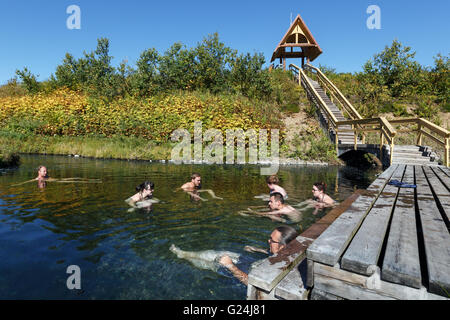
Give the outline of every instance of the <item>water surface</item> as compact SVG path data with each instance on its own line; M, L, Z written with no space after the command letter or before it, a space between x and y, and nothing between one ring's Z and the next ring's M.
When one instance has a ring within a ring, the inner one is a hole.
M221 267L217 272L199 269L187 261L179 259L168 249L172 243L184 250L227 250L243 254L241 268L247 271L251 262L265 257L259 253L249 253L243 250L245 245L268 248L267 240L273 228L280 224L269 219L251 216L242 216L237 213L250 206L265 205L263 201L253 196L269 192L264 177L260 175L260 167L255 165L180 165L159 163L100 160L54 156L38 156L24 155L19 169L2 171L0 177L0 299L246 299L246 287ZM293 205L311 197L312 183L324 180L328 185L328 194L340 202L350 195L355 188L366 188L374 179L375 172L364 173L353 168L331 167L281 166L278 174L289 196L287 203ZM145 180L152 180L156 185L154 195L162 201L149 210L141 209L130 213L124 199L135 193L134 188ZM210 189L225 200L215 200L202 193L207 202L192 201L188 195L174 190L189 180L191 172L199 172L202 176L203 188ZM46 165L52 178L76 177L101 179L101 183L64 183L48 182L46 188L41 188L34 182L18 186L11 185L33 179L36 175L36 169L41 164ZM81 270L81 290L68 290L66 284L67 276L66 270L69 265L78 265ZM302 221L298 223L286 222L299 230L304 230L329 210L321 211L314 216L311 208L302 213Z

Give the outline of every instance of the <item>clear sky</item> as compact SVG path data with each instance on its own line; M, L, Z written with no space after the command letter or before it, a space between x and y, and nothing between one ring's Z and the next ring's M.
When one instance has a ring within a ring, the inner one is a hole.
M16 69L27 67L42 80L46 80L68 52L79 58L83 53L95 50L98 38L107 37L110 41L110 54L114 57L113 65L117 66L125 58L133 67L142 50L155 47L161 54L178 40L189 47L194 46L210 33L218 32L222 42L241 53L261 52L265 56L267 65L276 46L289 27L291 19L300 14L324 52L313 63L316 67L320 64L335 68L339 72L356 72L362 70L362 65L376 53L380 52L396 38L403 44L411 47L416 52L416 59L421 65L430 66L434 64L433 57L439 53L449 55L450 22L449 18L450 0L352 0L292 1L234 0L217 1L177 0L156 1L130 0L123 1L87 0L48 0L30 1L18 0L12 1L0 0L0 85L13 77ZM81 29L67 29L66 22L70 15L65 12L69 5L78 5L81 10ZM365 24L370 15L366 11L369 5L378 5L381 11L381 29L369 30ZM288 62L300 63L291 58Z

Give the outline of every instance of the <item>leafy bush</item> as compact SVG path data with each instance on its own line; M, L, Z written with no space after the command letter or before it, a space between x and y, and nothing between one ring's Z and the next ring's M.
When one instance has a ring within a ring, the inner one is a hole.
M316 127L314 131L301 136L299 134L295 137L293 142L294 150L289 156L298 158L303 160L307 160L312 159L319 160L327 162L336 162L337 158L335 146L324 133L320 127Z
M33 96L24 96L19 99L11 97L0 98L0 105L2 109L0 116L0 124L5 130L19 133L25 135L64 135L68 136L101 135L110 137L117 134L127 136L143 137L151 140L164 142L170 140L170 135L175 129L184 128L192 131L195 121L202 121L204 128L216 128L225 133L225 129L241 128L245 130L252 128L282 128L278 111L269 104L262 101L256 102L242 96L226 95L218 95L196 92L182 94L162 95L145 99L130 97L120 98L109 102L67 89L59 89L50 94L40 93Z
M17 153L7 149L2 149L4 150L0 150L0 168L6 168L15 167L19 165L20 165L20 157Z
M369 60L363 67L365 73L372 76L372 83L379 86L386 86L393 97L399 97L411 92L410 91L411 87L416 87L419 82L419 75L422 70L420 65L414 60L415 52L411 52L411 47L404 47L399 41L394 40L390 47L386 47L381 53L375 54L373 60Z
M16 75L19 76L22 81L23 85L27 91L27 92L32 94L37 93L40 89L40 85L35 75L32 74L29 69L25 67L23 70L16 70Z

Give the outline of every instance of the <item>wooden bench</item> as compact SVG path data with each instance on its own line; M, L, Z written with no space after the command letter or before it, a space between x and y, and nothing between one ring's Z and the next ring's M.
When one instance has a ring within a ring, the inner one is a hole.
M450 209L450 177L448 168L406 165L392 165L377 178L362 195L307 248L308 286L313 287L312 298L376 299L448 299L450 292L450 238L448 220ZM410 184L416 184L417 188L399 188L387 183L394 179Z

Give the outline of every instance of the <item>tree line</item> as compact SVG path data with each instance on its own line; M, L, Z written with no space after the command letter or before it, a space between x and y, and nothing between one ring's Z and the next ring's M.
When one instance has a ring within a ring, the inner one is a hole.
M264 55L260 53L250 54L240 54L220 41L218 34L214 33L206 37L193 48L188 48L180 42L175 42L163 55L153 48L144 50L140 55L135 67L130 66L126 61L122 61L118 67L111 66L110 41L106 38L99 38L96 50L89 53L85 52L83 57L77 59L68 52L61 64L57 66L55 73L51 75L48 81L38 82L35 75L26 68L15 71L27 91L31 93L65 87L75 90L82 90L91 95L110 99L125 96L146 97L178 90L205 90L212 93L238 93L251 98L261 98L269 96L272 92L268 70L262 68L265 62Z

